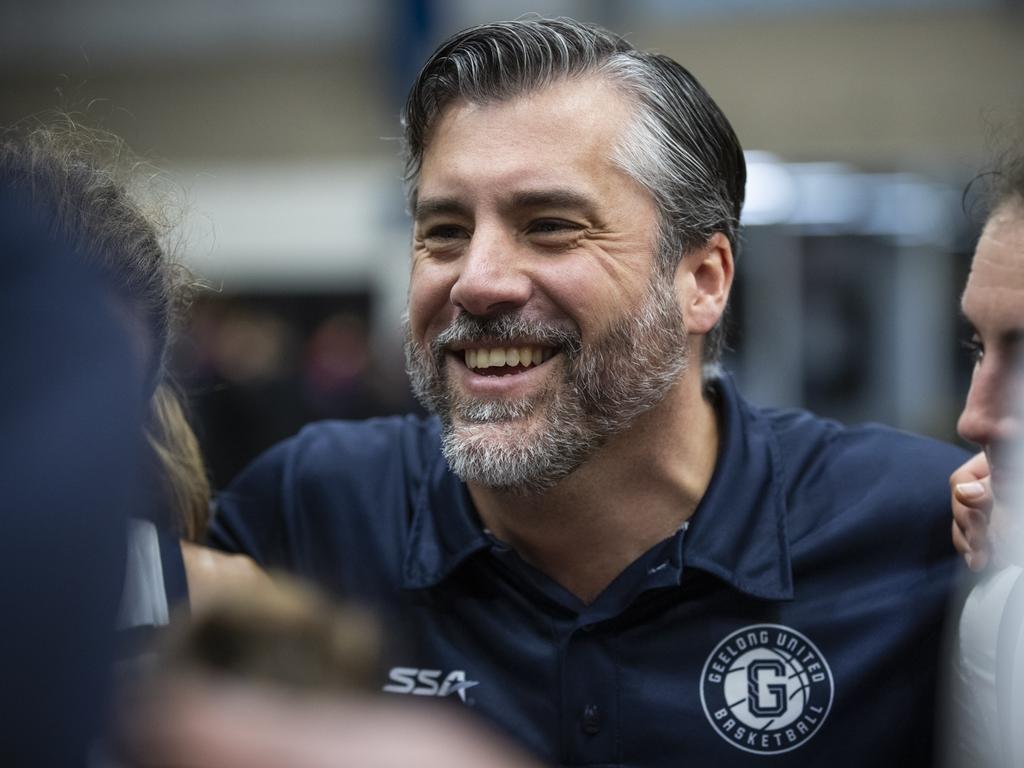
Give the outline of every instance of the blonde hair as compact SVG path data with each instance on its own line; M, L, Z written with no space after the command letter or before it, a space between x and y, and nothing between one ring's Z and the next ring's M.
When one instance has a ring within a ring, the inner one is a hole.
M169 382L160 381L151 399L149 423L146 430L146 437L159 462L164 495L174 513L173 517L180 527L179 534L186 540L198 542L203 538L209 520L210 484L197 438L189 423L179 397Z

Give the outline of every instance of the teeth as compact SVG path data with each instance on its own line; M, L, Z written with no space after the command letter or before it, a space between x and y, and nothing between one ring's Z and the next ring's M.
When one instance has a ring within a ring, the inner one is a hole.
M477 369L506 366L515 367L521 365L527 367L540 364L549 359L554 353L552 349L537 347L524 346L520 347L499 347L487 349L466 349L464 357L468 368Z

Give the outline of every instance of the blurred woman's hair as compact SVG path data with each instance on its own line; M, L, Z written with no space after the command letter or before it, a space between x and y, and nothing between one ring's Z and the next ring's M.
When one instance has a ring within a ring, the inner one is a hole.
M163 489L169 508L175 511L173 517L180 527L178 534L187 541L198 542L203 539L209 519L209 509L211 493L210 484L197 438L189 423L180 399L169 382L165 381L158 384L151 400L151 414L146 432L148 442L159 461Z
M164 244L172 229L167 200L152 199L147 208L143 201L154 193L159 175L130 152L122 140L106 131L86 127L64 112L27 120L0 130L0 180L27 195L37 216L83 260L98 271L138 331L150 402L146 432L157 461L163 487L163 505L183 536L197 540L205 530L208 514L209 484L197 442L170 381L166 366L167 353L176 329L191 300L196 285L186 268L168 256Z

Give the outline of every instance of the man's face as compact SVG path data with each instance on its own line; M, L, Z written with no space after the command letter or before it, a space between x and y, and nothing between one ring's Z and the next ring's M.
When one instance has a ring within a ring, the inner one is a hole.
M544 491L581 464L597 447L663 398L687 364L687 339L671 276L659 275L654 267L659 216L652 196L611 162L612 150L631 116L632 104L603 80L587 79L561 82L534 94L503 102L484 104L458 103L446 109L434 127L423 159L414 218L414 240L408 314L407 364L417 396L443 419L445 456L463 480L519 492Z
M1010 449L1019 450L1015 444L1022 437L1021 418L1024 394L1024 381L1021 352L1024 338L1024 202L1017 200L1002 206L990 218L979 241L962 301L962 312L974 328L975 366L966 403L958 423L958 431L962 437L981 446L985 450L993 475L993 486L998 496L1008 488L1010 474L1019 475L1020 467L1008 467Z

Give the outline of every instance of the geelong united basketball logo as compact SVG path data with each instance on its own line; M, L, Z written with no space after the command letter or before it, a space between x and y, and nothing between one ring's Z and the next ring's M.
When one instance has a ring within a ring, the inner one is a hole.
M703 668L701 679L701 700L710 723L724 739L737 748L757 754L777 754L795 749L810 739L819 729L829 713L833 695L833 678L828 665L818 648L804 635L788 627L771 624L747 626L730 634L710 654Z

